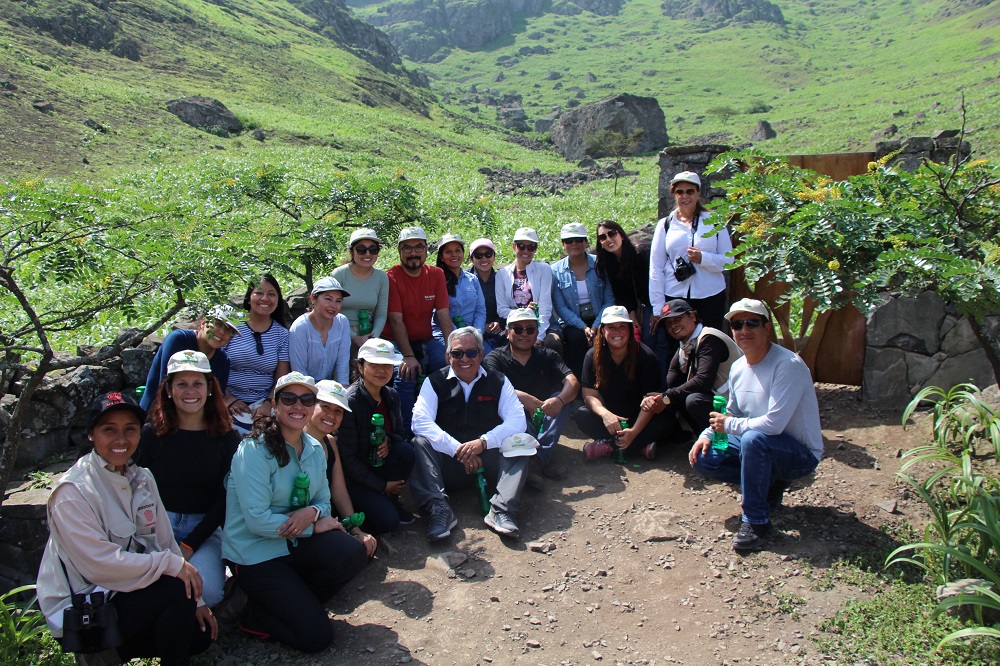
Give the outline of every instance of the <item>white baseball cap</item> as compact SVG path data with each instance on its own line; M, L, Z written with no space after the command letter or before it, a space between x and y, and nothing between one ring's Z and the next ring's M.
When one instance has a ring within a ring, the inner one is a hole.
M381 245L381 241L374 230L369 228L359 228L352 232L349 242L349 246L353 247L354 244L362 240L372 240Z
M528 434L523 433L512 435L503 440L500 448L504 457L514 457L535 455L536 450L539 446L539 442L532 436Z
M331 380L322 380L316 383L316 388L318 389L317 398L318 400L339 406L348 412L352 411L347 403L346 390L344 386L338 382Z
M222 322L225 325L232 331L234 335L240 335L239 327L240 323L238 319L240 315L231 305L225 304L216 305L209 309L206 318Z
M285 387L298 384L306 387L316 395L318 391L314 378L299 372L294 371L279 378L274 389L275 394L279 393Z
M564 240L572 238L582 238L586 239L588 235L585 227L582 223L577 222L573 223L569 223L562 226L559 239Z
M506 322L508 326L519 321L527 321L538 322L538 318L532 308L518 308L520 309L515 309L510 312L507 317Z
M397 244L410 240L427 240L427 236L425 232L421 227L414 226L412 227L406 227L400 230Z
M601 324L620 323L633 323L633 322L628 313L627 309L623 306L614 305L606 308L603 312L601 318Z
M516 230L513 238L513 242L524 241L532 242L538 244L539 242L537 233L534 228L522 227Z
M314 296L327 291L340 291L343 297L346 298L351 295L345 290L339 281L331 276L327 276L319 279L314 284L311 294Z
M384 339L376 338L370 338L359 348L357 356L358 360L363 360L367 363L386 364L397 366L401 364L403 360L402 355L397 352L392 344Z
M438 251L446 245L452 242L457 242L464 250L465 242L458 233L447 233L441 237L437 244L437 249Z
M766 321L770 321L770 318L767 307L761 300L743 298L733 303L728 312L724 317L727 321L731 321L732 317L738 313L748 313L757 314L763 316Z
M700 190L702 186L700 177L695 172L689 171L684 171L675 175L671 180L671 187L675 184L681 182L685 182L693 184Z
M212 372L208 357L200 351L186 350L174 353L168 360L167 371L167 375L185 371L190 371L208 374Z

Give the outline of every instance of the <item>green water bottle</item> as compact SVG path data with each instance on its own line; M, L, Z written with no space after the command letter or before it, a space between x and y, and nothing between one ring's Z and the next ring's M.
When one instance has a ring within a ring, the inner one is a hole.
M378 449L384 441L385 437L384 418L383 414L373 414L371 421L372 428L369 440L369 464L373 467L380 467L384 464L384 460L378 455Z
M535 314L536 319L540 320L539 310L539 306L537 302L532 302L531 306Z
M295 479L290 499L290 509L296 510L309 505L310 495L310 479L307 473L299 473Z
M365 514L362 512L358 512L349 516L341 518L340 521L345 531L349 531L355 528L360 528L365 520Z
M476 479L476 486L479 497L480 511L483 516L487 515L491 508L490 498L487 488L487 482L485 476L484 469L480 467L475 471Z
M146 388L145 384L135 387L134 392L135 398L137 402L141 401L144 395Z
M712 436L712 448L719 451L726 451L729 447L728 435L724 432L717 432L713 431ZM713 399L713 411L724 415L727 414L726 405L726 398L717 394Z
M358 326L357 324L358 335L367 335L372 333L373 327L370 313L366 310L360 310L358 313Z
M545 413L540 408L536 408L531 420L532 427L536 431L537 435L535 436L539 436L543 433Z
M453 319L455 329L465 327L464 317L460 315L456 315Z
M617 436L614 443L613 462L620 464L626 464L625 450L618 446ZM622 430L626 429L628 426L627 420L620 420L620 426Z

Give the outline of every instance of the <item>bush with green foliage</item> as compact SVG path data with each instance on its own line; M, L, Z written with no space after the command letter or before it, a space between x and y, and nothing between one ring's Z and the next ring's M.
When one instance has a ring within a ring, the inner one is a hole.
M37 596L33 594L35 589L34 584L11 589L0 596L0 662L6 666L26 666L30 664L45 664L50 665L75 663L73 656L64 654L50 634L44 618L37 607ZM23 600L24 595L32 594L29 599Z

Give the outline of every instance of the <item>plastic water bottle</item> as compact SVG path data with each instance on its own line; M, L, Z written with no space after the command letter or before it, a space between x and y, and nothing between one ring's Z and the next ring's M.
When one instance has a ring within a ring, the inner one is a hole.
M378 449L385 440L384 415L380 414L373 414L371 421L372 428L369 440L369 464L373 467L380 467L384 464L384 460L378 454Z
M622 464L626 464L625 450L618 446L616 435L614 450L612 458L615 463ZM620 421L620 429L625 430L628 426L628 422L624 419Z
M713 431L712 436L712 448L721 451L726 451L729 447L729 442L727 433L723 432L717 432ZM713 399L713 411L724 415L727 414L726 405L726 397L717 395Z
M539 436L543 433L545 413L540 408L536 408L531 420L532 427L537 432L537 436Z
M358 335L367 335L373 332L373 326L370 314L367 310L360 310L358 313L358 327L357 325Z
M476 479L476 487L478 491L479 499L480 511L483 516L487 515L491 508L490 498L487 488L487 482L485 476L484 469L480 467L475 471Z
M533 302L532 301L531 306L535 314L536 320L537 318L540 322L539 308L539 304L537 302Z
M465 327L464 317L460 315L456 315L453 319L453 322L456 329L459 328Z
M307 473L300 473L296 476L290 498L290 509L295 510L308 506L310 498L310 479Z
M146 385L140 385L135 388L134 393L136 401L141 401L144 395L146 389Z
M341 518L340 521L345 531L349 531L355 528L360 528L363 524L365 520L365 514L362 512L358 512L349 516Z

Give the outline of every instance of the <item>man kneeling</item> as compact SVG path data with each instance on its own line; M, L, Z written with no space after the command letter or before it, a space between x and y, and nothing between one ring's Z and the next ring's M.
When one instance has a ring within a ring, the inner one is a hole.
M500 450L502 442L512 435L524 433L526 429L524 410L510 382L500 373L488 372L481 367L483 356L483 341L478 329L464 326L448 335L446 358L450 366L431 373L421 387L413 412L412 427L416 462L411 478L411 492L416 504L428 521L427 537L431 542L447 538L457 523L445 489L474 486L476 469L483 467L488 480L495 483L497 491L490 501L491 508L485 518L486 525L501 535L517 538L520 531L516 523L518 497L526 481L527 459L523 456L504 457Z
M809 369L797 354L770 342L769 335L772 329L766 306L760 300L742 299L732 305L726 318L730 323L736 343L745 354L731 366L728 414L710 413L709 426L700 436L689 453L689 461L696 471L705 476L742 486L742 523L732 542L735 550L759 550L771 529L770 512L779 506L790 481L813 473L822 456L823 446L817 399ZM721 450L712 446L712 433L728 433L728 447Z

